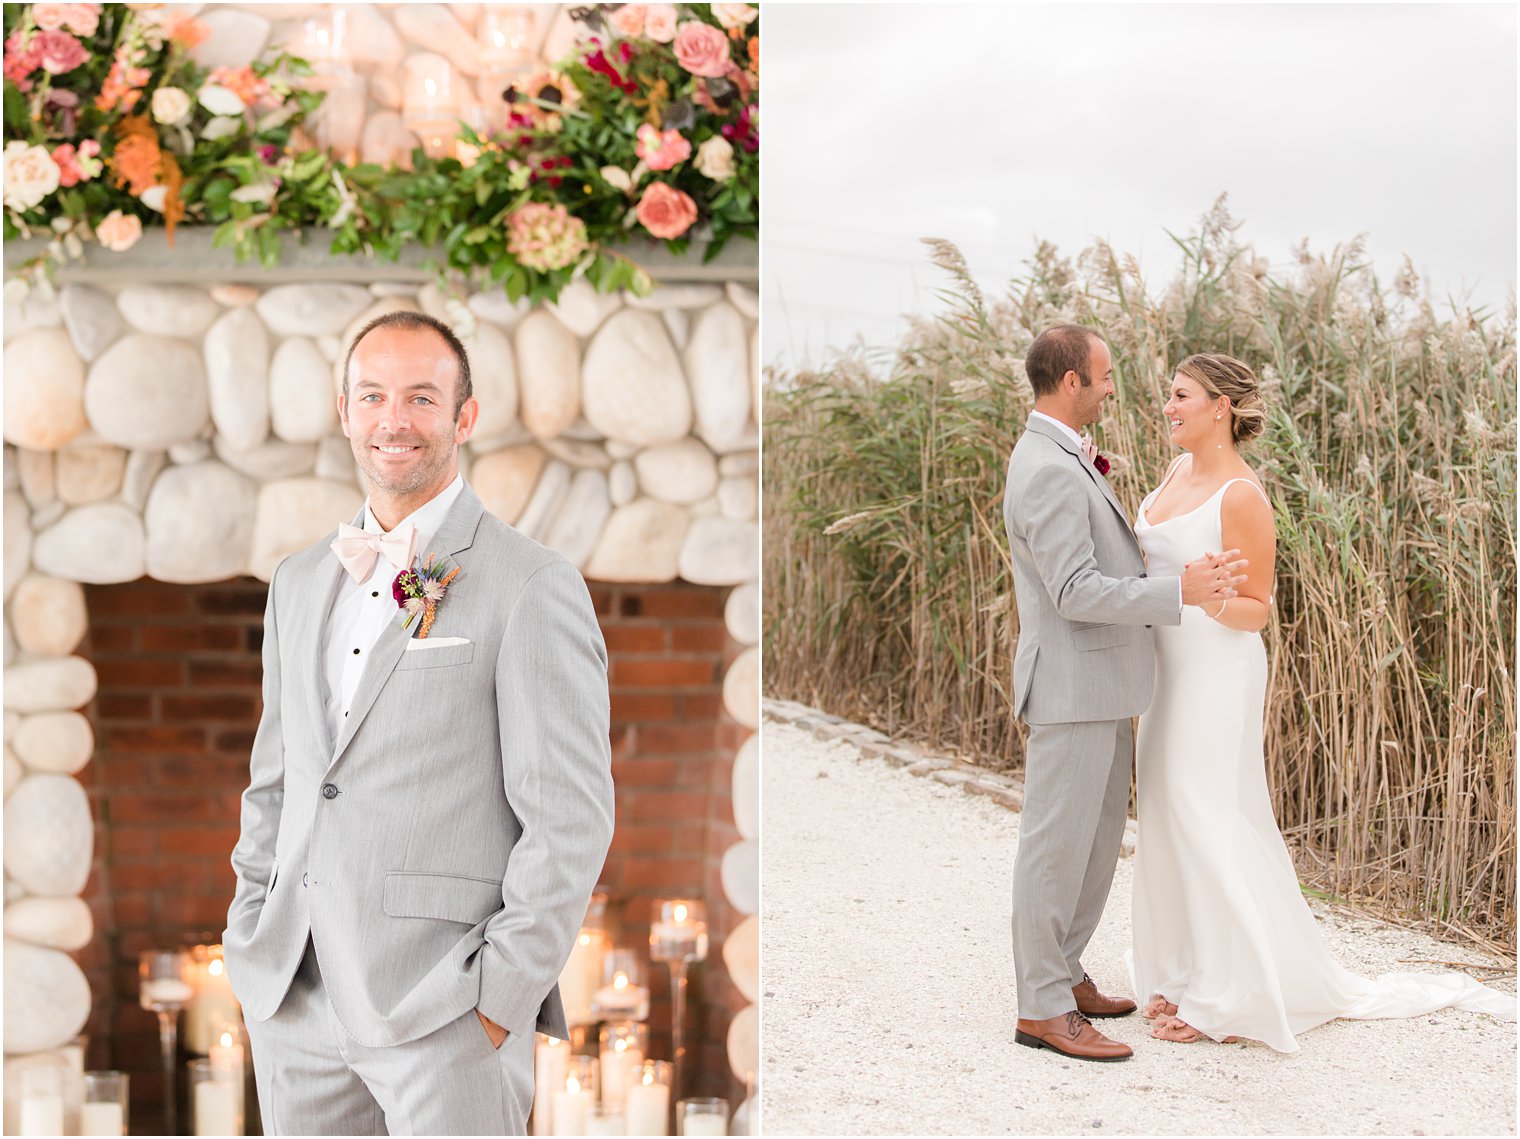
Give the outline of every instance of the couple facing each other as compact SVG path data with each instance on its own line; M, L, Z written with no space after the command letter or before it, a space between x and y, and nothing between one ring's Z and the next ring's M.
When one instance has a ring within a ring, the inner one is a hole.
M1004 504L1020 626L1014 673L1015 711L1028 725L1024 802L1013 890L1013 938L1018 1006L1017 1043L1087 1060L1122 1061L1133 1050L1099 1032L1090 1021L1135 1012L1136 1001L1104 996L1080 964L1111 887L1126 818L1132 755L1136 770L1139 831L1133 885L1132 978L1157 1038L1179 1042L1246 1037L1287 1053L1298 1050L1294 1035L1335 1018L1408 1017L1451 1005L1515 1020L1515 1000L1461 974L1360 977L1336 965L1323 944L1274 818L1265 773L1262 732L1268 667L1260 630L1267 625L1276 552L1272 509L1260 482L1238 453L1240 445L1265 428L1266 414L1255 376L1243 362L1221 354L1192 355L1178 364L1163 412L1180 455L1142 503L1133 525L1078 431L1099 419L1103 402L1114 392L1110 351L1099 333L1067 323L1043 331L1024 361L1036 402L1010 460Z

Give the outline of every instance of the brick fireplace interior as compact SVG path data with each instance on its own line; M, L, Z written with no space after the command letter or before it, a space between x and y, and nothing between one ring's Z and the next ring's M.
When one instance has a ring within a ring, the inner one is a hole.
M153 1133L163 1115L157 1020L137 1006L136 956L144 949L219 941L235 880L228 859L238 836L239 803L261 705L261 644L266 585L249 577L210 585L171 585L145 579L130 584L86 587L91 629L81 653L95 662L100 690L89 712L97 732L97 754L80 777L91 799L97 827L94 866L85 897L95 915L96 937L78 956L94 991L87 1067L124 1069L132 1075L133 1133ZM721 965L721 940L743 919L725 901L719 877L720 856L737 838L729 801L732 754L748 733L722 710L721 683L725 667L742 649L727 636L722 613L727 590L684 584L627 586L590 584L609 652L617 824L602 878L615 945L645 946L652 899L672 895L704 898L712 941L711 957L692 969L687 1030L689 1065L686 1093L737 1097L743 1092L728 1070L725 1040L731 1018L745 1003ZM670 1057L669 975L664 966L651 966L651 1044L654 1057Z

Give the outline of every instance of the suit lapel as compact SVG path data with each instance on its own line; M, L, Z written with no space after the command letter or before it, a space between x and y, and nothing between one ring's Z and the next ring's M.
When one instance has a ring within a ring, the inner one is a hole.
M1118 499L1108 481L1065 434L1058 429L1036 417L1031 417L1027 429L1053 441L1076 460L1078 464L1095 483L1100 492L1117 514L1128 532L1133 536L1132 523L1125 509Z
M355 692L353 701L332 754L329 770L338 763L404 653L407 644L420 627L420 617L404 629L399 608L397 615L386 627L374 645ZM425 562L429 554L453 558L470 547L484 511L478 496L466 484L428 546L419 553L419 561Z

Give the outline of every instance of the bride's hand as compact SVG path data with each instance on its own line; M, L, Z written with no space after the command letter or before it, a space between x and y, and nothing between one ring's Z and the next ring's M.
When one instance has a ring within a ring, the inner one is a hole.
M1214 604L1237 596L1239 586L1247 580L1244 570L1249 562L1239 557L1240 549L1233 549L1220 554L1206 553L1202 558L1185 564L1182 579L1182 598L1184 605L1203 605Z

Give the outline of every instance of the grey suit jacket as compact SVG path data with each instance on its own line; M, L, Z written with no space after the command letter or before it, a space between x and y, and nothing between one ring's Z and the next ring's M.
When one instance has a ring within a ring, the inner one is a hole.
M344 571L329 548L332 535L281 563L270 583L263 644L263 713L253 746L250 785L242 798L242 835L231 857L238 883L223 939L230 978L247 1017L267 1020L283 1000L310 933L333 1007L350 1036L365 1045L384 1046L415 1040L475 1008L511 1032L569 1035L556 986L611 843L613 812L605 648L586 586L573 566L490 515L466 485L427 550L450 556L460 568L439 607L429 638L466 637L468 644L407 650L420 622L403 631L400 612L375 643L339 738L332 740L325 710L321 635Z
M1003 517L1010 541L1020 628L1014 665L1015 713L1036 724L1114 720L1141 714L1151 702L1155 670L1153 625L1177 625L1182 621L1178 578L1147 578L1142 552L1123 508L1107 482L1070 439L1052 425L1033 418L1009 458Z

